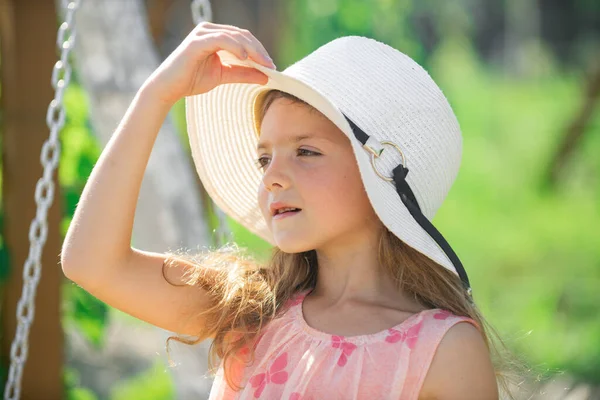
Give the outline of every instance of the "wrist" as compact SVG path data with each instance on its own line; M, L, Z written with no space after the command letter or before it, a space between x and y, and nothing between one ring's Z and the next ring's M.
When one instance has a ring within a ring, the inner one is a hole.
M170 101L165 99L160 95L160 91L155 88L151 83L146 82L141 86L136 95L137 100L152 106L152 108L158 109L158 111L162 111L162 113L168 113L175 103L174 101Z

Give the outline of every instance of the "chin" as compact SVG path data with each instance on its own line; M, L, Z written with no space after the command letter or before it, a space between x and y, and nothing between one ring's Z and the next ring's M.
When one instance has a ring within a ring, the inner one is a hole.
M274 234L275 246L285 253L298 253L305 252L311 250L315 248L315 244L311 241L304 238L298 237L292 237L289 235L279 234L281 235Z

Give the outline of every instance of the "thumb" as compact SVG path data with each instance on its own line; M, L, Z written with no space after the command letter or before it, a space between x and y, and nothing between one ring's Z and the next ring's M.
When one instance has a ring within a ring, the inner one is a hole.
M266 84L268 81L268 77L262 72L255 68L243 66L235 65L222 65L221 84L230 83L245 83Z

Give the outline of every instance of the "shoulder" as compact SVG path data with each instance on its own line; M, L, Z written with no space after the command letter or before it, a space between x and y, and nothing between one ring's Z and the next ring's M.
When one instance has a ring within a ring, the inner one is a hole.
M461 321L451 326L445 334L439 344L425 378L420 394L419 399L423 400L484 399L498 399L498 394L495 373L488 348L480 331L469 322Z

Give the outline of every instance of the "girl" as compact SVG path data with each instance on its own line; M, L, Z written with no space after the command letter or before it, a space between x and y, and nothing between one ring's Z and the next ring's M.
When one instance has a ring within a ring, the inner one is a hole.
M472 298L467 274L452 249L430 222L458 174L462 145L459 126L443 94L424 70L407 56L380 42L365 37L343 37L326 44L280 74L263 47L250 32L233 26L201 23L144 83L97 163L84 190L62 248L61 261L64 274L101 300L138 318L168 330L197 337L193 344L211 337L211 366L219 362L210 399L498 399L497 381L484 322ZM263 265L232 245L194 257L141 251L130 246L134 212L144 170L159 128L173 103L186 96L188 131L197 171L211 197L229 215L274 246L271 259Z

